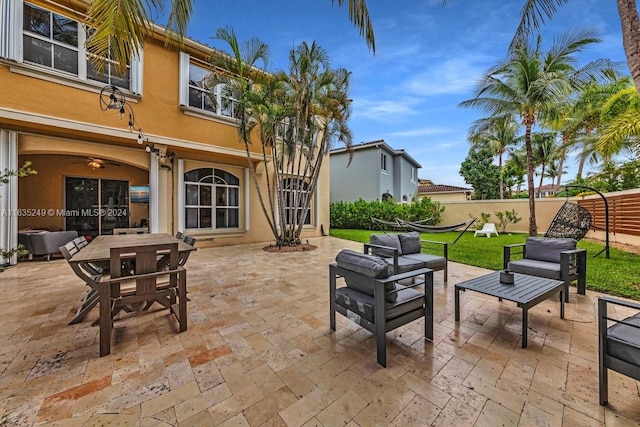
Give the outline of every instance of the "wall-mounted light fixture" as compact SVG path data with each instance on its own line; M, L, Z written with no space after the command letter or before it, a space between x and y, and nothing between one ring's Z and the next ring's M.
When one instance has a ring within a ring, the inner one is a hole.
M116 110L121 118L128 112L128 127L130 130L138 133L137 140L137 144L142 144L149 139L148 138L136 122L133 108L126 102L126 98L120 89L113 85L108 85L103 87L100 93L100 107L103 111L112 110Z
M174 161L175 155L173 152L168 151L166 145L156 144L147 143L145 149L149 153L153 156L157 157L160 163L164 164L168 163L172 165Z

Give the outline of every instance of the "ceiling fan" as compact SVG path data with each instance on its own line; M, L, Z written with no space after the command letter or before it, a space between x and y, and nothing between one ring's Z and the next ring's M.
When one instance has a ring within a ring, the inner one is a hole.
M105 168L107 165L119 167L121 164L116 162L99 158L92 157L88 157L85 161L87 166L91 167L93 170L98 169ZM79 162L74 162L77 163L81 163Z

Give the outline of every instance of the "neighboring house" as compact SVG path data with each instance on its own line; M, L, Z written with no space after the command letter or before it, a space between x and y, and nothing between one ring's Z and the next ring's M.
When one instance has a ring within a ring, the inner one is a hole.
M554 196L559 190L560 187L554 184L547 184L540 187L536 187L535 190L535 194L537 198L542 198Z
M193 40L186 40L183 46L166 46L164 29L155 25L141 55L131 59L126 76L117 77L108 66L102 73L93 68L84 49L85 30L80 13L70 8L67 0L0 0L0 170L14 170L29 160L38 175L12 179L0 188L0 248L16 247L18 229L77 230L84 235L110 234L114 227L148 226L151 232L183 232L197 237L199 246L273 241L250 176L245 148L238 138L234 99L224 99L218 87L211 95L203 84L207 75L207 58L212 54L223 54ZM329 227L329 167L322 170L303 237L320 236L322 226ZM249 147L255 168L264 171L259 143ZM263 189L269 177L259 172ZM114 100L108 97L113 92L110 84L118 87ZM126 105L120 108L117 102L121 93Z
M436 185L433 184L429 185L420 185L418 191L418 198L421 199L428 196L432 201L444 202L459 201L464 201L469 200L473 191L472 189L447 185Z
M349 165L350 153L346 148L335 149L330 152L331 166L330 170L331 178L330 202L343 201L352 201L363 199L368 201L377 200L383 200L391 197L398 202L411 202L418 189L418 170L422 166L404 150L395 150L383 140L355 144L351 151L352 157Z

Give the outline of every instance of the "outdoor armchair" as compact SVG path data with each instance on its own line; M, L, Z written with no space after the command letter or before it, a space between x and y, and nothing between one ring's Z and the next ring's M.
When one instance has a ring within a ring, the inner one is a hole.
M484 235L489 238L491 237L491 234L496 234L494 235L499 236L496 226L494 223L485 223L482 228L483 229L475 230L474 235L475 238L479 235Z
M599 405L606 405L608 401L608 371L609 369L640 381L640 304L609 297L598 297L598 326L599 348ZM623 319L609 317L608 310L609 305L616 310L624 310L628 309L638 311L633 315ZM608 326L609 322L613 322L612 326Z
M421 240L419 232L414 231L410 232L397 234L374 234L370 236L370 244L364 244L364 253L378 256L385 259L393 268L394 273L403 273L422 268L427 268L436 271L443 271L444 275L444 282L448 281L448 243L428 240Z
M569 286L573 281L577 281L577 290L579 294L586 294L586 249L576 249L577 240L568 238L528 237L525 243L504 246L503 255L503 268L513 272L564 281L565 302L569 302ZM515 257L520 259L511 260Z
M406 324L424 317L424 337L429 340L433 340L433 270L423 268L405 273L393 274L388 263L381 258L344 249L336 257L336 262L329 265L330 290L330 329L336 331L336 311L376 335L377 363L386 368L386 333ZM421 280L412 280L418 276Z

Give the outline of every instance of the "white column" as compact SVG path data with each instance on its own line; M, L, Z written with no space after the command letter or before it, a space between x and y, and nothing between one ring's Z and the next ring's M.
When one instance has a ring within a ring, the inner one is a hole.
M13 177L8 178L8 183L4 184L0 184L0 249L7 250L17 247L17 243L18 218L16 214L18 209L18 177ZM17 133L12 131L0 130L0 171L8 170L13 171L18 169ZM0 257L0 264L9 261L10 264L17 264L17 256L13 255L9 260Z
M160 229L159 220L160 222L159 207L160 203L159 196L159 164L158 157L152 153L150 153L149 182L150 187L149 208L149 231L152 233L158 233Z
M184 193L185 189L184 180L184 160L180 159L179 158L177 166L178 167L177 176L177 190L176 188L177 200L176 202L177 206L177 212L178 224L177 228L179 232L184 232L185 228L185 211L184 202L185 198Z
M249 195L250 188L253 188L252 184L250 180L250 172L248 168L245 168L244 173L244 183L243 187L244 195L244 200L245 222L245 231L249 231L250 227L250 193Z

